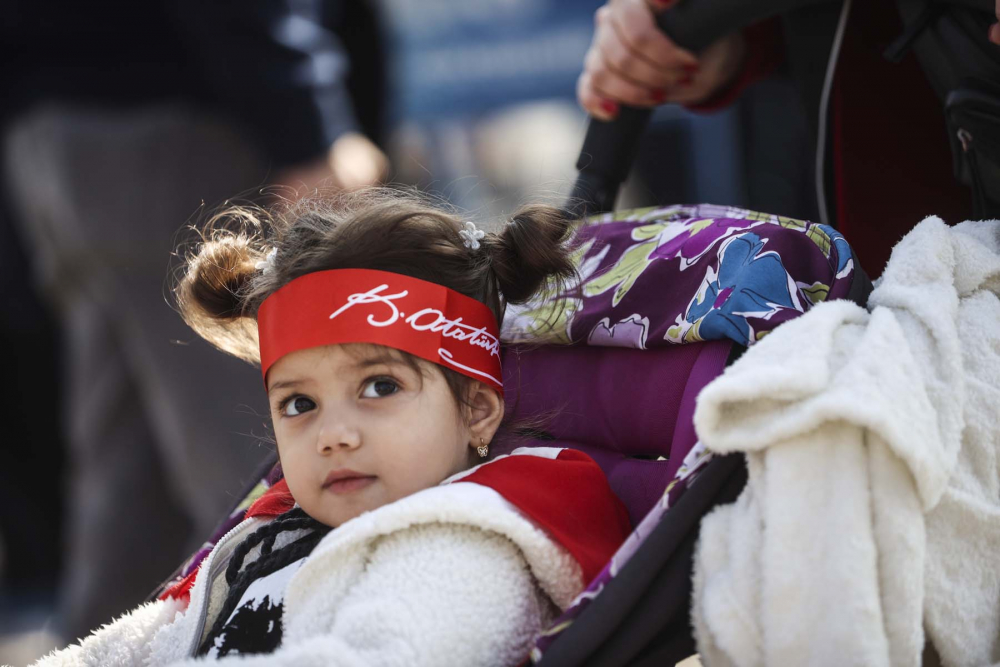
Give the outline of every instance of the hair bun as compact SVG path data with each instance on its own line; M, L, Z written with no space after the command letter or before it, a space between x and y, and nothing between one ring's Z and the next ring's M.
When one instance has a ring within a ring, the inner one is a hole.
M245 294L258 273L256 265L266 257L258 237L245 232L225 229L211 229L207 236L187 258L187 270L175 286L175 297L181 316L193 330L222 350L253 363L257 363L256 332L252 315L245 312Z
M189 297L185 301L198 308L210 317L226 319L242 316L242 300L237 296L254 276L259 258L246 236L233 234L202 243L181 284L182 296Z
M575 274L575 268L570 258L565 242L574 219L561 209L545 205L533 205L519 210L499 234L491 248L491 263L501 293L507 303L523 303L529 300L550 280L564 281Z

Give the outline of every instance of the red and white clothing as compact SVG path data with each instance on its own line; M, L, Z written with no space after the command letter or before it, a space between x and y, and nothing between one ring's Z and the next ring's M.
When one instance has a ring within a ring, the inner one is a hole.
M284 593L282 645L272 655L228 656L222 662L269 665L517 665L525 660L535 635L578 595L630 532L627 514L593 459L571 449L520 449L430 488L360 516L329 532L290 578ZM222 539L201 565L188 599L184 594L146 604L74 646L44 658L39 665L200 665L204 660L191 658L226 597L225 564L236 545L267 520L259 511ZM270 514L292 504L278 484L258 503L266 503Z

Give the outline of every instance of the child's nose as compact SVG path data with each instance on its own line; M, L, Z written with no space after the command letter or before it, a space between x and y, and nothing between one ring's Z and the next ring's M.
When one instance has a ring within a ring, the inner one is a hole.
M346 419L332 416L324 421L318 434L317 443L318 452L326 454L331 453L339 449L357 449L361 444L362 440L360 430Z

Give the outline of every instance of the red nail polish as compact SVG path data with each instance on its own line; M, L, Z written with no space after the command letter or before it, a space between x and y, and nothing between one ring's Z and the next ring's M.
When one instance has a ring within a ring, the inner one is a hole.
M616 114L618 111L618 106L616 103L609 100L601 100L600 106L604 111L610 114Z
M693 81L693 77L690 75L686 75L678 81L679 85L683 86L687 86L691 85Z
M672 7L672 6L676 4L677 0L655 0L658 5L663 9L668 9Z
M699 64L695 63L691 63L689 64L684 64L682 67L684 71L690 74L696 73L699 69Z
M660 89L652 91L650 96L652 101L658 104L662 104L666 99L667 94L665 90Z

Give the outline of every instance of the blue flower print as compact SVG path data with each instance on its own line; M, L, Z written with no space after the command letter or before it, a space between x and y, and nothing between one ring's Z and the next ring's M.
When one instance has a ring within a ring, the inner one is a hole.
M843 278L853 267L853 257L851 247L845 238L835 229L827 225L818 226L829 235L831 243L837 251L837 265L836 278Z
M717 274L710 268L702 288L689 305L686 316L688 322L697 324L697 336L703 340L728 338L746 346L756 341L748 317L766 319L780 310L790 308L800 310L789 286L790 279L777 253L763 251L765 242L755 233L747 233L728 240L719 250L719 268Z

